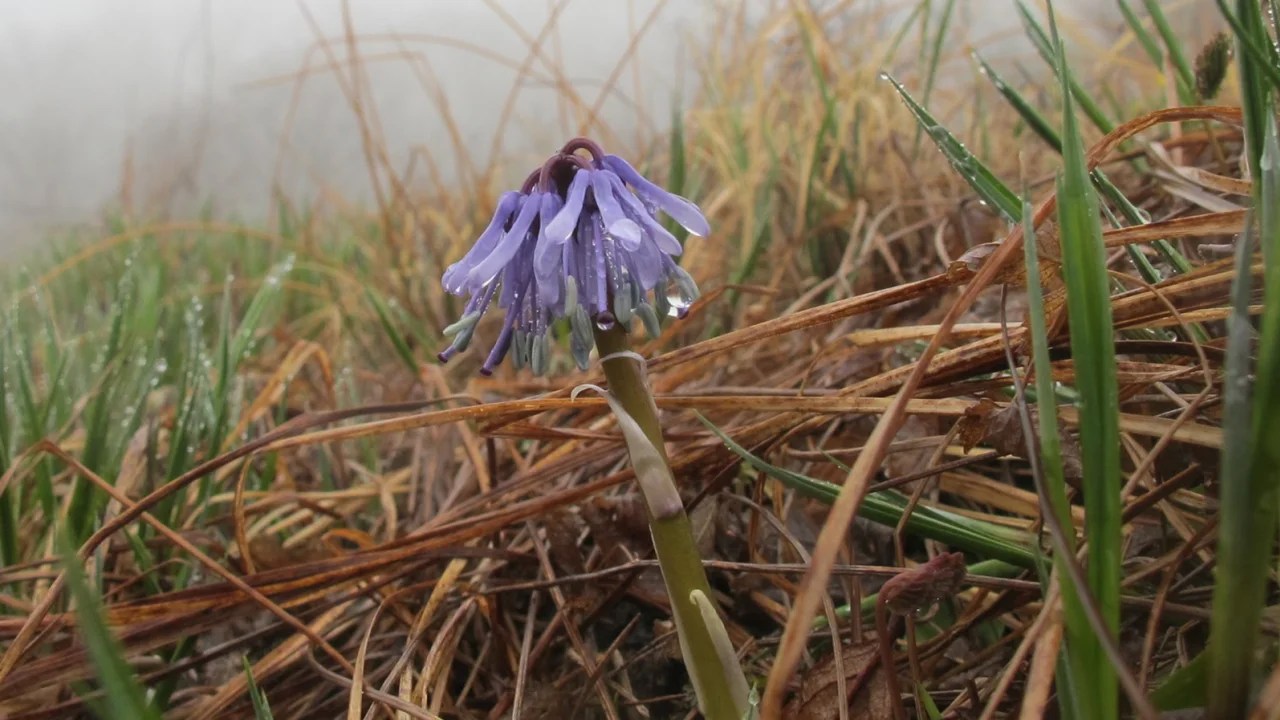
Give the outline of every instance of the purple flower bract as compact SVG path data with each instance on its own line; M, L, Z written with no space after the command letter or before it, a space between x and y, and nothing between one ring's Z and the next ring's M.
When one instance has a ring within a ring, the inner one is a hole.
M678 240L656 219L661 211L693 235L706 236L711 228L697 205L650 182L621 157L606 155L596 143L581 138L570 141L527 179L521 191L503 193L490 223L463 258L446 269L441 282L448 293L469 296L461 318L444 331L454 342L438 356L443 363L469 346L480 318L497 302L506 319L480 371L490 375L509 353L517 367L529 366L536 374L546 373L550 359L550 327L558 318L567 318L571 329L569 343L576 364L585 370L594 342L593 328L607 329L638 317L652 336L659 332L658 315L682 316L699 294L693 279L672 260L684 250Z

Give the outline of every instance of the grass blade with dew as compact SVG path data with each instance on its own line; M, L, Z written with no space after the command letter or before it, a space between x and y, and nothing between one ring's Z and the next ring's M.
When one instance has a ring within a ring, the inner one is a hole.
M237 363L246 358L254 343L257 332L266 323L268 311L278 303L283 291L284 281L294 268L295 258L291 253L267 273L259 290L250 301L243 314L240 325L231 339L230 355L234 370Z
M673 100L672 119L669 141L669 169L667 181L667 187L673 193L679 195L686 195L685 189L687 174L687 166L684 127L684 113L678 94Z
M822 102L823 111L821 123L810 144L804 188L802 198L805 222L816 225L819 212L815 207L815 181L819 176L824 145L829 143L837 148L842 144L835 136L841 127L837 96L831 89L824 64L819 60L813 37L818 30L806 22L801 24L800 36L803 43L807 63ZM772 189L779 174L780 159L771 141L766 137L769 147L770 164L768 176L762 186L769 193L764 199L757 202L758 208L755 212L756 226L753 232L757 235L768 232L770 228L769 218L774 214ZM850 166L848 153L840 149L835 154L835 170L839 175L849 196L854 197L856 188L855 174ZM824 262L824 254L815 237L807 244L812 265L819 274L825 275L835 270ZM757 260L756 249L761 248L761 242L757 239L753 244L753 254L749 259L752 270ZM745 282L749 275L739 274L734 280L735 284Z
M981 73L989 79L997 90L1010 104L1028 126L1056 152L1062 153L1062 141L1060 135L1047 118L1036 109L991 66L975 52L973 56L978 63ZM1128 222L1135 226L1150 223L1150 217L1134 204L1111 181L1101 169L1095 169L1090 172L1090 177L1098 191L1119 210ZM1181 252L1165 239L1158 239L1152 243L1165 259L1180 273L1190 272L1192 265ZM1133 245L1126 245L1126 252L1145 280L1150 283L1157 283L1163 278L1138 247Z
M1110 286L1097 196L1090 181L1083 142L1074 112L1066 57L1051 8L1049 18L1059 80L1063 93L1063 170L1057 181L1058 209L1063 273L1070 321L1070 343L1080 401L1080 434L1086 534L1088 540L1086 577L1106 627L1114 634L1119 628L1122 537L1119 413L1114 334L1110 303ZM1081 649L1085 656L1072 659L1075 698L1082 717L1101 720L1118 718L1118 677L1099 644L1093 644Z
M373 308L378 317L380 325L400 360L411 373L416 375L418 371L418 364L402 332L397 329L396 324L386 303L367 286L365 292L366 299Z
M19 556L18 537L17 529L20 503L17 498L18 492L16 488L6 487L0 493L0 565L7 567L17 564ZM7 472L12 461L9 445L12 439L13 433L9 419L8 367L6 359L7 339L6 335L0 335L0 476Z
M1280 89L1280 53L1269 39L1265 37L1265 29L1260 28L1260 24L1243 18L1251 14L1245 3L1240 3L1241 9L1240 14L1232 12L1226 0L1216 0L1221 12L1234 34L1237 41L1241 72L1240 84L1243 92L1248 93L1256 86L1260 78L1254 76L1264 75L1274 89ZM1252 65L1246 70L1245 61L1246 56ZM1260 15L1259 9L1254 6L1253 11ZM1249 104L1244 102L1247 114ZM1252 76L1246 78L1246 73Z
M275 720L265 693L257 683L252 671L252 667L247 658L242 656L242 665L246 678L247 690L253 707L255 720Z
M1252 418L1250 396L1249 358L1252 329L1248 314L1252 278L1248 268L1251 258L1252 234L1247 223L1246 230L1237 241L1234 283L1232 287L1232 312L1227 321L1227 356L1224 370L1223 409L1224 445L1221 452L1220 526L1235 528L1232 532L1219 534L1216 577L1212 610L1211 631L1206 668L1217 712L1243 709L1235 699L1248 693L1252 654L1240 650L1252 646L1260 613L1261 585L1265 580L1268 555L1260 547L1270 547L1269 540L1256 547L1250 544L1261 535L1256 526L1268 523L1254 514L1252 479ZM1185 687L1185 682L1173 687Z
M1243 270L1251 261L1247 231L1238 242L1231 320L1228 326L1228 363L1224 394L1224 433L1227 440L1222 452L1223 473L1220 500L1220 527L1209 646L1209 712L1211 717L1243 717L1255 666L1254 644L1264 606L1276 526L1277 494L1280 489L1280 339L1280 143L1274 114L1273 93L1265 73L1266 58L1275 59L1274 49L1262 58L1247 52L1239 53L1247 161L1253 182L1255 213L1259 219L1259 238L1264 264L1264 295L1252 392L1248 388L1249 325L1246 310L1250 298L1249 273ZM1238 44L1272 45L1256 0L1240 0L1237 7Z
M224 400L215 404L210 436L210 448L215 449L222 449L226 440L232 404L229 400L229 395L235 364L231 356L233 290L234 276L228 275L224 282L222 297L218 313L219 322L214 347L217 359L209 358L216 372L217 381L212 397Z
M1115 129L1115 124L1078 82L1068 68L1063 89L1064 97L1068 90L1078 103L1081 109L1101 132L1108 133ZM1052 67L1056 67L1056 56L1055 47L1049 35L1038 22L1024 3L1019 0L1016 6L1027 35L1042 58Z
M1031 130L1057 152L1061 152L1061 141L1057 132L1046 118L1033 106L1023 98L1021 94L1005 81L1002 77L976 50L972 55L973 60L978 63L980 72L989 80L1002 97L1006 99Z
M1056 403L1056 394L1040 278L1038 252L1034 225L1030 222L1031 208L1029 200L1024 200L1024 255L1026 264L1028 316L1032 345L1038 416L1039 464L1047 500L1052 504L1047 510L1056 514L1063 529L1073 527L1069 500L1063 467ZM1065 559L1055 555L1063 605L1064 632L1066 636L1065 662L1059 662L1059 683L1068 690L1059 692L1059 703L1064 717L1077 718L1075 699L1076 675L1089 673L1089 669L1078 667L1087 658L1098 657L1102 652L1083 608L1070 574L1062 565ZM1076 547L1074 532L1063 537L1073 555Z
M1019 198L1011 191L952 134L944 127L923 107L893 77L886 73L881 76L891 83L900 95L925 132L931 137L958 173L964 178L983 200L1011 222L1019 222L1022 209Z
M671 117L671 127L669 133L669 160L667 186L670 191L677 195L688 195L687 186L688 182L685 125L684 113L680 98L677 96L673 98ZM683 238L687 236L685 229L669 217L664 217L660 222L670 232L678 238Z
M1036 553L1030 546L1034 539L1028 534L917 504L907 522L907 532L1029 569L1036 567ZM699 419L747 464L806 496L828 504L833 503L840 490L838 485L810 477L773 465L753 454L704 417L698 413ZM892 490L867 494L859 509L859 515L874 522L891 527L898 523L908 508L908 498Z
M938 26L934 30L932 37L928 38L930 26L928 10L921 24L921 31L931 42L921 42L922 52L928 54L923 63L926 67L924 85L920 100L921 105L928 107L937 76L937 72L945 43L945 38L954 10L955 0L947 0L942 12ZM912 157L918 156L922 127L918 127L913 143Z
M59 532L59 547L68 588L75 603L78 628L107 701L106 705L98 704L98 716L112 720L159 720L160 714L147 703L145 693L132 669L124 658L120 644L108 629L98 594L91 587L74 547L65 532Z
M1150 16L1168 51L1169 59L1175 73L1175 79L1179 100L1185 105L1196 104L1195 80L1191 67L1183 50L1181 41L1170 25L1157 0L1144 0L1144 4Z
M1144 26L1127 0L1118 0L1117 4L1126 23L1155 66L1160 67L1164 65L1164 55L1159 43Z

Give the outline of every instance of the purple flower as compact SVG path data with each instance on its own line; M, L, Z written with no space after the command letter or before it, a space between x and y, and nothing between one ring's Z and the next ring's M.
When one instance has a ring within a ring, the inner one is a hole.
M517 368L528 365L537 375L546 372L549 363L552 323L561 318L568 318L570 348L577 365L585 370L594 341L593 327L604 329L638 318L652 336L659 332L658 315L683 316L698 294L695 282L672 258L682 253L681 243L656 220L660 210L692 234L706 237L711 228L695 204L648 181L621 157L606 155L596 143L580 138L569 142L528 178L520 192L503 193L492 220L466 255L446 270L441 281L448 293L469 296L461 318L444 331L455 340L438 357L444 363L469 345L478 322L496 300L505 313L504 325L480 371L487 375L510 353Z

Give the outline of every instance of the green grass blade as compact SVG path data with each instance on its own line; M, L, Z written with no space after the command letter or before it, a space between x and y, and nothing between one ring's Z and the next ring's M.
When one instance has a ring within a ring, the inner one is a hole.
M1185 104L1194 104L1196 100L1194 75L1185 53L1182 49L1181 41L1170 25L1157 0L1144 0L1144 4L1169 53L1169 58L1175 72L1177 89L1180 101Z
M1272 47L1263 25L1260 10L1256 2L1239 0L1239 15L1233 15L1220 0L1223 13L1236 29L1237 44L1243 51L1237 52L1246 140L1246 154L1250 176L1254 178L1263 177L1260 162L1263 150L1263 140L1266 136L1267 116L1272 110L1269 94L1273 87L1280 87L1280 83L1273 79L1273 86L1269 87L1265 76L1268 70L1274 70L1274 52L1252 52L1248 49L1255 46Z
M823 105L822 122L813 138L809 152L813 161L809 163L803 198L806 221L816 224L815 218L819 215L815 200L814 186L822 166L823 149L840 129L838 98L831 90L823 64L819 60L808 25L801 25L800 36L803 42L809 69ZM745 282L753 271L768 240L774 201L773 189L779 172L779 158L771 140L766 136L771 163L767 179L761 186L765 194L758 200L750 252L740 271L733 279L734 284ZM849 195L853 196L855 185L855 172L851 169L846 153L840 152L836 161L836 171L842 180ZM820 247L811 241L808 248L813 266L819 274L825 275L835 270L826 264ZM738 295L736 290L731 296L736 306Z
M975 53L974 58L979 64L981 71L1035 133L1057 152L1062 153L1062 143L1060 135L1048 120L1000 76L998 72ZM1090 172L1090 178L1098 189L1121 213L1129 223L1136 225L1149 223L1149 217L1132 203L1109 179L1099 168ZM1153 243L1159 252L1181 273L1190 272L1191 263L1169 241L1161 239ZM1144 279L1153 284L1163 279L1160 274L1135 245L1126 246L1127 252Z
M996 578L1018 578L1026 573L1027 568L1000 560L989 559L976 562L967 566L967 574L973 576ZM860 602L859 611L864 617L871 617L874 612L878 596L877 592L863 595ZM850 605L840 605L835 608L836 618L847 619L853 614ZM814 626L815 631L829 627L826 616L822 616L815 619Z
M246 358L255 340L256 333L266 322L268 312L278 301L282 292L284 280L294 267L295 258L291 255L272 268L245 310L238 328L231 341L230 358L232 365L230 369L234 372L239 362Z
M986 76L999 93L1006 99L1032 131L1056 151L1061 152L1061 141L1057 132L1047 119L1004 79L979 53L975 52L971 55L979 65L981 73Z
M1021 203L1017 196L1006 186L957 139L908 93L904 87L888 74L881 76L890 82L900 95L922 128L934 141L955 169L970 185L981 199L1000 213L1011 222L1020 221Z
M1102 133L1109 133L1115 128L1115 124L1079 83L1068 68L1063 86L1064 99L1067 95L1067 88L1085 114ZM1051 67L1057 67L1055 47L1048 34L1021 0L1015 3L1025 30L1040 55Z
M1038 417L1038 442L1040 453L1040 467L1050 508L1063 528L1072 528L1071 510L1063 468L1056 399L1056 384L1053 377L1034 225L1031 221L1030 201L1024 201L1024 254L1027 271L1027 301L1035 374ZM1064 558L1055 555L1063 607L1066 642L1065 662L1059 662L1059 681L1064 688L1077 688L1076 675L1088 675L1090 669L1083 666L1084 659L1096 657L1102 653L1084 610L1071 575L1063 566ZM1061 712L1065 718L1078 718L1074 690L1058 693ZM1069 552L1074 554L1076 545L1074 533L1064 536Z
M917 506L908 520L907 532L1029 569L1036 567L1036 554L1031 548L1031 536L998 526L925 506ZM840 490L838 485L806 476L771 464L751 453L700 414L698 418L747 464L806 496L828 504L834 501ZM859 516L890 527L898 523L908 506L908 498L894 491L883 491L867 495L859 509Z
M1160 711L1165 712L1194 708L1201 709L1205 707L1207 695L1206 687L1208 680L1209 652L1202 652L1185 665L1179 668L1165 678L1162 684L1151 693L1152 702Z
M1058 179L1058 215L1070 327L1070 341L1080 401L1082 461L1086 513L1085 533L1088 538L1086 578L1106 626L1113 634L1118 630L1120 609L1121 545L1119 403L1108 275L1097 196L1090 181L1083 143L1074 113L1066 58L1050 12L1059 80L1064 97L1063 150L1064 168ZM1117 673L1096 643L1081 657L1073 658L1076 698L1082 717L1112 720L1118 717Z
M1152 62L1157 67L1162 67L1164 62L1164 56L1159 44L1147 29L1143 26L1141 21L1131 7L1127 0L1118 0L1118 6L1123 17Z
M1251 295L1249 233L1244 233L1237 246L1236 272L1232 293L1232 313L1228 327L1228 354L1224 393L1224 447L1222 453L1222 479L1217 571L1213 599L1208 672L1209 711L1212 718L1245 716L1255 663L1254 644L1264 604L1275 535L1278 490L1280 486L1280 370L1280 145L1268 69L1275 70L1275 53L1257 0L1239 0L1234 18L1223 6L1237 33L1237 44L1244 49L1253 46L1269 48L1264 53L1238 52L1245 125L1246 152L1254 188L1255 213L1260 222L1259 242L1264 260L1264 305L1257 342L1257 357L1252 394L1248 389L1250 328L1246 310Z
M1251 286L1250 260L1251 232L1246 231L1237 242L1234 281L1232 287L1232 312L1228 319L1227 352L1225 365L1223 415L1224 446L1221 452L1220 526L1234 529L1219 534L1209 647L1206 656L1211 705L1223 717L1243 715L1243 703L1237 699L1247 696L1253 654L1241 650L1252 646L1260 612L1267 557L1250 544L1262 533L1256 528L1269 522L1255 514L1251 445L1250 350L1252 327L1248 314ZM1262 572L1258 572L1258 555L1261 559Z
M160 714L145 701L145 694L134 672L124 658L122 649L107 627L98 595L90 586L70 539L63 533L58 533L68 589L74 599L79 632L87 649L101 687L107 697L106 718L125 720L159 720Z
M265 694L255 680L252 669L247 657L242 657L242 663L246 678L250 698L254 711L255 720L275 720Z
M669 143L669 171L667 181L667 187L673 193L679 195L685 195L687 168L684 128L684 116L679 96L673 101L672 118Z
M1240 3L1241 10L1239 14L1232 12L1226 0L1216 0L1225 19L1235 35L1237 42L1241 73L1240 84L1244 94L1265 86L1261 83L1263 76L1272 88L1280 89L1280 62L1277 51L1266 35L1260 21L1250 17L1261 14L1256 4ZM1261 137L1262 126L1258 126L1255 137ZM1250 104L1247 100L1244 104L1247 110Z
M931 42L925 44L927 55L925 62L926 70L920 102L922 106L928 106L936 80L937 72L946 42L946 35L954 10L955 0L947 0L937 27L933 31ZM918 127L913 143L912 155L917 157L921 138L921 128ZM922 25L922 32L927 32L929 24L927 15Z
M19 553L17 533L19 511L18 489L8 486L0 494L0 561L6 568L18 562ZM7 378L9 371L6 357L8 334L0 336L0 476L9 469L12 460L11 446L13 429L9 421L9 395Z
M217 382L213 395L214 398L228 398L234 367L231 355L233 291L233 277L229 276L224 283L222 298L219 310L217 336L215 343L216 357L213 363L216 372ZM210 447L220 449L225 441L230 419L231 402L216 402L210 437Z
M394 348L398 357L411 374L416 375L418 371L417 362L402 332L398 330L387 306L372 290L366 287L365 292L366 298L377 314L381 326L386 336Z

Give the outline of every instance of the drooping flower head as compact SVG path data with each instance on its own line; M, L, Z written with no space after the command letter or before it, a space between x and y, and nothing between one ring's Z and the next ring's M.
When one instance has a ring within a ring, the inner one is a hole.
M446 270L441 281L447 292L469 298L461 318L444 331L455 339L438 357L444 363L470 344L479 320L496 303L506 313L503 327L480 371L487 375L510 353L517 367L530 366L537 375L545 372L549 362L551 324L559 318L568 318L571 329L570 346L577 365L585 370L594 341L593 328L607 329L638 317L652 336L658 333L658 314L682 316L699 294L695 282L672 258L683 252L680 242L656 219L660 210L692 234L706 237L710 226L697 206L649 181L622 158L604 153L593 141L573 139L529 176L520 191L502 194L492 220L466 255Z

